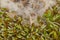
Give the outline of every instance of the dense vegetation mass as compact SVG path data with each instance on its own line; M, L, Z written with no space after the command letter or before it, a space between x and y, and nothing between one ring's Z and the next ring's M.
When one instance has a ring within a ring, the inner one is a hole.
M54 5L53 9L48 9L43 16L42 19L41 19L38 15L37 20L39 24L39 26L35 26L33 23L32 25L26 24L24 25L20 23L23 21L23 20L21 16L15 16L14 19L10 18L6 13L7 10L4 8L0 9L0 40L60 40L60 12L59 12L57 7L55 6ZM42 20L43 20L43 21L42 22Z

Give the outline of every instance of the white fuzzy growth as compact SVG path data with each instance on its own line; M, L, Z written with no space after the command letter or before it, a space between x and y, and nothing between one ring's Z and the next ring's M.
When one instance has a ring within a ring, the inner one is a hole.
M17 11L19 9L16 4L12 2L9 0L0 0L1 4L2 9L3 8L7 8L11 10Z
M23 18L28 17L30 18L30 23L32 24L33 23L37 23L37 18L36 20L37 16L38 15L42 16L46 10L50 7L54 6L56 4L56 0L36 0L38 1L34 0L29 0L28 4L29 3L25 8L24 6L22 2L22 1L15 3L10 0L0 0L0 7L5 8L7 8L11 11L16 11L17 13L15 14L20 15L24 16L23 17ZM34 13L35 15L36 16L31 16L31 13ZM39 8L35 8L35 6L39 6ZM33 7L32 9L32 5L33 3ZM18 7L19 6L21 7Z

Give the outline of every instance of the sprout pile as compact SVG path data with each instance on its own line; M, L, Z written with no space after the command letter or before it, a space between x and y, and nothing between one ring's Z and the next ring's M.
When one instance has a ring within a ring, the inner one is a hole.
M21 24L23 20L22 17L23 16L15 16L14 19L10 18L6 13L7 13L5 8L3 8L1 9L0 7L0 40L60 40L60 12L59 14L58 9L55 5L53 8L54 9L48 9L43 16L42 19L41 19L38 15L37 20L39 24L39 26L35 26L34 24L30 25L28 23L24 25L22 24ZM42 20L43 20L43 21L42 22Z

